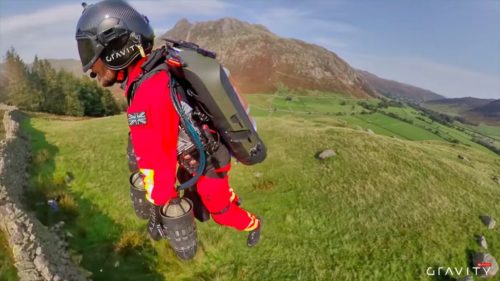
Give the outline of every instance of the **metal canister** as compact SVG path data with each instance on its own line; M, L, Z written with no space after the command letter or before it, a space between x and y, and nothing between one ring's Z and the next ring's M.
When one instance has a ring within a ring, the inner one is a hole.
M149 219L149 209L151 205L146 199L146 192L143 181L142 176L140 172L132 173L129 179L130 185L130 196L134 210L137 216L142 219Z
M187 260L194 258L197 250L197 243L198 245L196 226L194 219L193 208L193 202L187 198L175 198L162 208L161 215L162 223L166 236L169 241L170 245L180 259Z

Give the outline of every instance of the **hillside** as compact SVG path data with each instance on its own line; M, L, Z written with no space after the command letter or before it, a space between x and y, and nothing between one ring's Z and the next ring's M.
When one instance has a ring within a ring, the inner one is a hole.
M486 105L495 100L491 99L485 99L470 97L466 97L462 98L455 98L441 99L426 101L423 105L430 108L441 108L442 111L446 111L447 108L449 113L454 114L452 113L458 114Z
M79 60L71 59L47 59L52 66L57 70L64 70L69 72L76 76L86 75L82 72L82 69L81 64Z
M486 104L482 105L481 105L470 110L469 109L470 112L479 113L485 116L498 117L500 117L500 99L498 100L494 100Z
M271 32L264 26L251 24L232 18L224 18L213 21L191 23L185 19L181 20L170 30L157 39L156 46L161 45L161 38L191 41L205 48L215 51L218 55L218 60L231 71L237 86L244 93L253 93L274 92L281 82L291 89L305 89L331 91L354 97L363 98L376 97L376 93L359 74L343 60L334 53L322 47L294 39L282 38Z
M72 233L70 248L80 257L81 265L92 272L94 280L369 280L397 281L434 280L426 275L426 268L448 266L464 267L468 265L468 252L480 250L474 239L474 234L483 233L488 241L490 254L500 257L500 239L495 230L488 232L477 216L487 213L500 218L500 185L490 178L500 172L500 158L487 150L468 143L452 144L443 140L444 133L436 135L424 133L426 129L379 113L367 114L356 100L330 94L322 96L293 97L290 101L286 96L248 95L261 135L268 147L268 158L264 163L254 166L233 165L230 184L243 199L243 206L265 218L262 241L254 250L245 246L245 235L217 225L212 221L197 225L201 248L194 261L186 263L177 260L165 241L153 244L146 236L145 223L136 218L129 202L128 172L125 153L127 132L126 117L122 115L97 119L75 120L54 119L47 115L38 115L24 122L23 127L32 135L33 157L31 196L28 204L46 224L51 225L62 219L66 222L63 230ZM59 213L55 213L42 202L57 195L66 198ZM327 148L335 150L337 156L320 162L314 155ZM407 118L414 112L407 108L387 108ZM461 132L448 127L446 133L457 137ZM75 179L68 185L64 179L70 173ZM376 133L366 131L367 126Z
M444 99L445 97L428 90L391 80L381 78L369 72L361 70L356 70L363 78L367 80L370 85L378 92L383 95L388 97L398 99L405 100L418 103L426 101L434 100L439 99Z
M485 120L490 123L500 124L500 99L498 99L490 102L484 105L476 107L465 112L466 116L467 116L472 119Z
M453 116L461 116L470 121L477 122L481 122L491 124L500 124L500 100L475 98L471 97L467 97L463 98L458 98L434 100L425 102L423 106L432 110Z

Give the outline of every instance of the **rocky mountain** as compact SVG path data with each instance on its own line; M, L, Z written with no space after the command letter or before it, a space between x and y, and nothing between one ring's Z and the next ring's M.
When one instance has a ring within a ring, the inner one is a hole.
M445 97L431 91L410 85L391 80L381 78L369 72L361 70L357 70L357 71L376 91L385 96L392 98L400 99L409 101L419 103L426 101L440 99L445 99Z
M378 96L376 92L357 71L334 53L322 47L299 40L279 37L261 25L246 23L233 18L225 18L214 21L191 23L185 19L180 20L173 28L157 39L156 46L162 45L161 38L167 38L194 42L202 47L216 52L221 63L230 70L237 87L242 93L270 92L275 91L278 84L282 83L291 89L312 89L338 92L350 96L360 98L366 98Z

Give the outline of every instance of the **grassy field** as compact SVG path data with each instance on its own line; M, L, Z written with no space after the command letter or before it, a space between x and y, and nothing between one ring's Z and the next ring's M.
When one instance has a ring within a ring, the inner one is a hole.
M310 95L295 96L291 95L271 95L267 94L247 95L247 99L251 105L252 115L265 117L288 116L299 117L314 121L319 124L330 124L358 129L369 129L378 134L408 140L438 140L458 143L490 153L489 149L472 141L471 133L478 132L495 139L500 131L500 127L482 125L474 126L456 125L465 129L461 131L451 127L433 121L429 118L416 110L407 106L399 107L391 106L387 108L378 109L378 112L372 113L359 105L359 100L326 93L317 92ZM374 99L365 102L369 104L376 105L379 101ZM387 114L394 114L401 118L393 118Z
M447 104L441 104L425 103L425 107L434 111L446 114L452 116L460 116L462 112L463 112L467 110L471 108L455 106L451 106Z
M263 164L249 167L237 164L231 172L231 184L243 199L243 206L263 217L265 223L261 242L255 249L248 249L245 244L246 234L218 226L212 221L198 225L200 247L197 257L191 262L178 261L166 242L152 243L145 232L145 222L135 218L128 196L128 173L125 154L127 131L125 115L77 121L55 120L39 115L25 121L22 125L31 135L34 157L28 204L48 226L65 219L65 230L74 236L70 242L74 258L93 274L93 280L415 280L450 280L428 277L425 273L428 267L465 267L469 264L468 253L479 250L473 235L484 233L493 256L500 257L500 229L487 230L478 218L484 212L500 218L500 187L490 177L500 174L500 158L489 151L470 146L445 142L439 135L417 130L421 125L410 124L381 114L363 114L356 100L342 99L329 100L318 95L311 97L295 97L291 100L279 96L261 95L248 98L258 123L259 131L268 146L268 158ZM313 155L326 148L334 148L338 156L320 162ZM59 198L60 209L57 213L44 204L49 198ZM367 134L365 128L371 128L377 135ZM458 154L466 156L467 162L458 158ZM345 108L344 115L334 115Z

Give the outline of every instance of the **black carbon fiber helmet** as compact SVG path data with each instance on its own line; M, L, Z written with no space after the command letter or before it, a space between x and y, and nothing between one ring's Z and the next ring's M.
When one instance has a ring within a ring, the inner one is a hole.
M153 46L154 36L153 30L149 24L149 20L124 1L120 0L105 0L94 4L87 5L83 3L84 10L77 24L76 33L79 54L84 73L90 69L97 59L101 57L106 66L114 70L124 69L142 53L143 57L145 52L150 52Z

